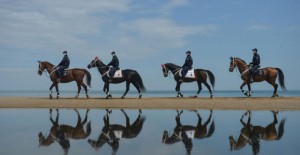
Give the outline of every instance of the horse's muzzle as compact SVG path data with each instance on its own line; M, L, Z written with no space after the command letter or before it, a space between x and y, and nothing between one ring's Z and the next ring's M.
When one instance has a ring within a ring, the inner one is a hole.
M229 68L229 71L232 72L233 72L233 68Z
M92 67L89 65L86 67L89 69Z
M38 73L41 77L42 74L42 71L38 71Z

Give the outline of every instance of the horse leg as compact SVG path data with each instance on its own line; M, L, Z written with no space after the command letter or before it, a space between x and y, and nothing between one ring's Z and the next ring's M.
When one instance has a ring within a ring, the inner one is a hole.
M249 93L248 96L249 97L253 96L252 95L251 87L250 83L247 83Z
M206 81L202 83L206 86L210 93L210 98L213 98L213 94L210 86Z
M81 124L84 125L87 121L89 109L87 109L85 115L85 117Z
M128 81L126 81L126 88L125 92L121 98L124 99L128 92L130 88L130 82Z
M203 126L205 126L205 127L211 122L212 114L213 113L211 109L210 111L210 115L206 122L205 122Z
M274 91L272 97L279 97L277 92L278 86L279 85L274 82L276 81L268 81L270 80L266 81L274 87Z
M77 126L81 124L81 117L79 111L77 109L73 109L76 111L78 119L77 124Z
M240 87L241 90L244 95L248 96L248 92L245 92L243 88L247 83L245 80Z
M82 81L81 86L84 88L86 95L87 100L89 98L88 91L86 84L85 85Z
M112 98L112 96L109 92L109 83L105 83L104 88L104 92L107 94L106 99L111 98Z
M197 81L198 86L198 90L194 97L195 98L197 98L200 93L202 89L202 85L201 81Z
M81 86L79 82L77 82L78 91L76 96L74 97L77 98L78 98L81 90Z
M133 83L133 84L138 91L139 95L139 99L141 99L142 95L141 90L139 86L139 84L140 83L137 82Z
M52 89L55 85L55 83L53 82L49 89L50 93L49 91L49 98L52 99L53 98L52 95Z
M58 83L55 83L55 86L57 94L57 99L59 99L59 94L60 96L58 85Z
M183 96L180 91L180 86L182 82L177 81L177 84L175 89L177 92L177 97L179 97L183 98Z
M129 127L130 127L130 120L126 112L122 109L121 110L125 116L126 120L126 128Z

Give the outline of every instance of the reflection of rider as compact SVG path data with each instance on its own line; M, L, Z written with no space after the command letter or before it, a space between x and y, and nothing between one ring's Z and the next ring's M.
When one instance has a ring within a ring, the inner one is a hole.
M192 57L191 56L191 52L189 51L186 52L187 57L186 57L184 65L183 64L181 73L183 78L185 77L188 71L188 70L192 69L193 61Z
M111 82L115 73L119 68L119 62L118 58L115 53L114 51L110 53L112 54L112 59L111 62L106 66L112 66L112 68L110 70L109 74L110 78L109 82Z
M260 57L258 53L257 54L257 50L255 47L253 50L252 48L253 54L252 62L248 65L252 65L251 69L249 70L250 72L250 82L251 82L253 81L254 73L259 67L260 69Z
M58 64L56 68L57 68L56 73L56 74L58 77L58 83L61 79L61 78L63 75L65 69L69 68L70 62L70 60L67 54L67 51L65 51L63 52L64 56L60 63Z

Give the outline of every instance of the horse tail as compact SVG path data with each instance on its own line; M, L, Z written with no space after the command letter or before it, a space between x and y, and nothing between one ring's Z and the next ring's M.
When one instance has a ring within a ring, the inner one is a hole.
M91 88L91 75L85 68L84 70L86 77L86 81L87 85Z
M91 133L91 122L87 122L89 123L86 125L86 132L84 138L87 138Z
M278 70L279 83L281 87L285 92L286 90L284 80L284 75L281 69L280 68L276 68L277 72Z
M214 89L215 83L215 77L213 73L211 71L207 70L206 71L207 73L211 83L211 84Z
M276 140L280 140L282 137L284 133L284 126L286 119L284 119L286 118L282 119L278 127L278 134Z
M207 138L211 137L213 134L215 130L215 125L214 120L213 120L209 128L208 135L207 133Z
M137 80L140 87L143 92L147 91L146 90L145 86L144 85L141 77L138 72L136 72L137 76Z

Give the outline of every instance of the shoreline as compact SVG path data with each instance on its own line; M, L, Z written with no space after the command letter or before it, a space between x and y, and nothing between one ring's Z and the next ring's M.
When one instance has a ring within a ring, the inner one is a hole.
M118 98L109 99L101 98L88 98L90 99L80 98L76 99L72 98L68 98L52 99L37 97L0 97L0 109L11 109L15 108L24 109L55 108L68 108L91 109L95 108L98 109L138 109L161 110L181 109L186 110L194 110L198 109L209 110L265 110L288 111L300 111L300 97L285 97L273 98L257 97L253 98L239 97L216 97L212 99L208 98L179 98L171 97L167 98L157 97L146 97L141 99L133 98L120 99Z

